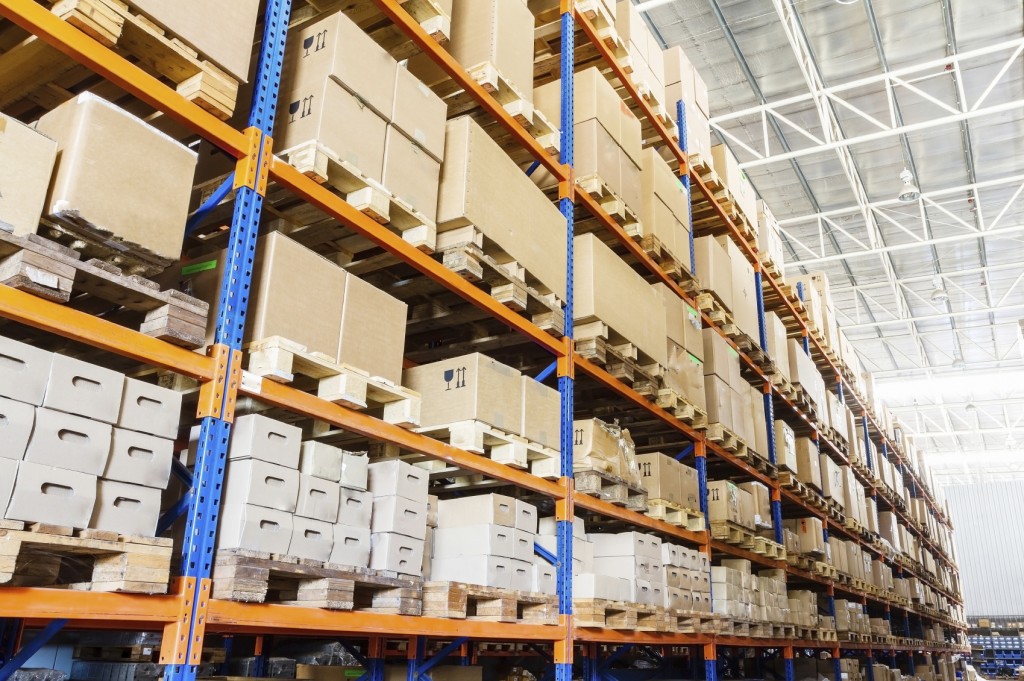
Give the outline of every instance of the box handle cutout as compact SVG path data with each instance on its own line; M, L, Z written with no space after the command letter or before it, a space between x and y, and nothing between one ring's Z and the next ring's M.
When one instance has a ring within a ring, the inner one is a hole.
M115 508L122 509L127 509L131 507L140 506L142 501L123 496L119 496L114 500L113 505Z
M129 457L133 458L144 459L151 462L155 456L154 452L151 450L138 447L129 447L127 453Z
M69 498L74 496L74 491L71 487L54 483L43 483L40 489L42 494L60 497Z
M67 429L59 429L57 435L58 439L64 442L81 445L86 444L90 441L90 437L86 434L80 432Z
M90 391L97 392L101 390L102 386L100 382L81 376L74 376L71 381L71 383L74 388L90 390Z

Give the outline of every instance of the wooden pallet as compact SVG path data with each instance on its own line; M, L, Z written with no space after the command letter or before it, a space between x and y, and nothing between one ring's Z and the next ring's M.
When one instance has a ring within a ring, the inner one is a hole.
M161 645L158 641L157 644L112 645L79 645L74 647L74 660L116 662L150 662L155 663L159 662ZM203 648L201 654L201 662L205 664L218 664L226 661L226 651L222 648Z
M366 372L345 364L339 364L331 358L316 352L309 352L305 346L278 336L273 336L250 344L248 348L248 371L256 376L282 383L293 383L298 375L317 380L317 394L322 399L354 409L381 411L383 421L413 429L420 424L421 397L418 393L396 385L383 378L371 376Z
M429 582L423 585L423 616L499 622L546 624L558 624L558 596L454 582Z
M659 269L680 286L683 291L691 295L696 295L699 291L698 285L690 268L689 252L678 255L670 251L656 234L643 234L638 223L624 227L626 232L655 263Z
M716 632L718 620L722 618L717 614L685 610L676 610L668 609L667 613L669 620L669 630L678 633L689 633L696 634L705 633L712 634Z
M720 327L726 324L732 324L732 315L728 308L720 299L715 291L711 290L704 290L697 295L695 302L699 310L706 315L716 325Z
M760 455L748 447L745 451L736 455L743 460L756 470L763 473L769 477L775 479L778 475L778 469L776 465L771 463Z
M652 401L656 400L662 385L661 376L662 368L655 360L640 352L638 348L601 321L589 319L580 319L575 322L575 349L580 356L602 367L618 380L630 386L637 392Z
M834 629L817 629L817 636L816 640L824 642L835 642L839 641L837 633Z
M623 228L626 233L634 236L643 234L642 224L634 208L628 205L608 184L602 177L594 174L576 178L577 189L587 194L596 201L609 216Z
M39 523L27 523L0 519L0 584L11 586L55 586L80 591L162 594L167 592L172 552L172 539L124 535L107 531L71 528Z
M179 94L222 120L228 119L233 113L238 92L238 81L207 60L170 33L119 0L58 0L49 2L55 15L151 74L171 84ZM91 70L34 35L24 37L20 33L8 35L5 45L9 46L0 57L0 107L9 115L19 116L55 108L76 95L95 76ZM117 96L117 91L111 89L110 97ZM11 26L4 21L4 30Z
M645 515L678 527L682 527L694 532L703 532L705 528L704 514L699 511L687 508L669 501L661 499L648 499Z
M212 597L232 601L259 603L275 603L333 610L351 610L393 614L420 615L422 611L423 578L359 567L353 567L241 549L219 550L214 560Z
M757 536L748 529L729 521L710 521L710 529L712 538L727 543L743 547L752 546Z
M735 323L727 322L721 326L722 332L735 343L738 349L750 358L753 363L765 373L773 373L776 369L774 360L760 346L759 341L753 338L739 328Z
M750 550L753 552L773 560L785 560L787 555L785 546L759 536L755 536Z
M648 508L647 493L643 488L624 479L602 471L592 470L580 470L574 472L575 487L576 491L596 497L618 506L641 513L645 512Z
M756 232L749 218L740 209L731 192L721 180L719 175L709 166L707 160L700 158L698 166L690 166L695 169L700 168L698 173L702 181L712 194L710 199L699 190L691 192L692 223L695 236L718 235L729 233L728 227L721 219L713 204L717 204L754 251L758 253ZM698 156L694 154L690 158Z
M796 389L790 381L780 373L776 371L775 373L771 374L770 379L773 385L783 397L792 402L795 401L797 394Z
M39 235L15 236L0 230L0 283L51 301L87 310L102 308L106 318L138 326L140 332L183 347L196 348L205 345L209 304L173 289L161 290L158 284L140 276L123 272L115 265L97 259L81 260L81 253ZM110 312L111 305L121 308L121 312Z
M560 475L560 456L558 451L494 427L486 423L472 420L419 428L417 432L448 443L455 447L484 456L511 467L529 471L536 476L548 479L557 479ZM423 457L422 461L432 473L432 477L458 477L458 471L441 460ZM385 445L385 457L393 452ZM417 458L402 457L416 463Z
M746 457L747 453L747 444L728 428L720 423L709 423L706 429L706 436L708 440L716 444L740 458Z
M823 561L814 561L812 565L811 572L826 578L832 579L836 579L838 575L837 569L833 566Z
M656 404L663 409L670 412L678 419L695 429L701 430L707 428L707 414L705 410L691 402L683 395L670 388L662 387L657 392Z
M573 598L573 614L574 626L582 628L599 628L632 631L636 629L637 623L637 614L634 604L603 599L591 599Z

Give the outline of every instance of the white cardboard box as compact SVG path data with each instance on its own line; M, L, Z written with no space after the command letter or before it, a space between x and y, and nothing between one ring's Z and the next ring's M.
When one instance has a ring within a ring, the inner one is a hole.
M42 465L55 466L96 476L102 474L106 466L111 444L112 427L106 423L40 407L36 409L34 430L25 455L25 460Z
M291 513L253 505L224 503L221 508L219 528L217 536L217 549L241 548L270 553L287 554L292 537L293 517Z
M518 529L533 534L537 534L538 530L538 511L536 506L518 499L516 501L516 513L514 526Z
M395 533L420 540L425 539L426 527L427 506L426 502L417 502L402 496L391 495L389 496L373 497L372 503L371 532L375 533Z
M340 493L341 489L336 482L305 474L300 472L298 496L295 515L333 524L337 522L340 502Z
M474 556L462 556L454 558L433 558L430 577L434 580L459 582L501 588L511 588L511 584L513 568L513 560L509 558L490 555L478 555Z
M102 474L103 478L160 489L166 489L170 475L173 455L173 441L145 433L113 427L110 454Z
M0 508L7 509L14 487L17 475L19 465L19 461L13 459L0 457Z
M54 355L50 352L39 349L11 339L0 336L0 395L37 406L42 405Z
M425 541L421 539L417 539L393 533L371 533L371 553L369 567L373 569L389 570L403 574L417 576L421 573Z
M334 525L329 522L294 515L292 520L293 526L288 554L295 557L321 561L328 561L332 553L334 542Z
M110 424L116 423L119 415L124 387L124 374L59 354L54 354L42 406L78 415Z
M181 415L182 393L149 383L126 377L117 425L122 428L146 433L164 438L173 439L177 437Z
M96 491L96 499L89 526L94 529L110 531L128 535L155 536L160 513L161 492L157 488L111 480L99 479Z
M556 568L539 557L535 557L533 564L533 570L532 581L530 591L537 593L542 593L552 595L557 594L557 581Z
M440 527L434 533L433 557L447 559L468 556L488 555L505 558L513 558L516 550L516 529L488 523L461 527ZM532 540L530 546L530 554L532 559Z
M14 460L19 460L23 458L28 445L34 424L35 416L35 409L33 405L10 399L0 397L0 452L0 459L4 458ZM4 360L0 356L0 364Z
M589 539L594 544L594 557L631 556L642 556L658 560L661 560L661 540L654 536L638 532L623 532L618 534L595 533L589 535Z
M511 497L494 493L440 500L438 506L438 528L448 528L478 525L483 523L498 525L511 528L516 526L518 505L517 500Z
M426 470L397 459L392 459L373 463L368 466L368 488L374 497L396 495L424 504L427 502L429 474Z
M529 532L517 528L513 530L514 535L513 558L520 561L532 562L535 555L534 546L536 534Z
M96 499L97 477L80 472L24 461L19 462L12 496L5 515L6 519L45 523L80 528L88 527Z
M625 579L603 574L585 572L573 577L573 597L583 598L602 599L617 601L628 601L630 591L629 582Z
M295 513L299 487L299 474L296 470L277 465L258 459L242 459L228 462L223 491L223 505L257 505L290 513Z
M229 460L257 459L293 469L298 468L302 432L300 428L257 414L250 414L236 418L233 428L228 454Z
M357 490L366 491L368 484L368 457L365 452L360 452L344 451L342 459L340 478L340 484L344 487Z
M654 583L664 583L664 578L659 576L663 573L663 568L660 563L655 564L651 558L644 556L594 556L594 571L600 573L632 580L639 579Z
M352 527L369 529L371 524L372 510L372 496L368 491L356 490L341 487L338 517L338 523Z
M329 562L335 564L358 567L365 567L369 565L371 548L371 534L368 527L353 527L339 523L334 525L334 543Z
M533 566L531 561L527 561L512 559L511 564L511 568L510 589L527 592L532 589L533 575Z
M344 451L339 448L316 441L306 441L301 443L299 463L299 469L301 473L338 483L341 478L342 463Z

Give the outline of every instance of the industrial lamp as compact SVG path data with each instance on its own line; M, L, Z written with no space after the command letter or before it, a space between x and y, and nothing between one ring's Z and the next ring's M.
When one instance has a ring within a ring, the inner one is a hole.
M933 290L931 291L930 298L931 302L936 303L943 303L949 300L949 296L942 284L941 276L940 278L937 274L933 279Z
M899 176L903 184L897 197L898 201L906 203L916 201L920 196L920 190L913 182L914 178L912 173L905 167Z
M954 359L951 365L953 369L961 370L966 369L966 363L962 356L957 355Z

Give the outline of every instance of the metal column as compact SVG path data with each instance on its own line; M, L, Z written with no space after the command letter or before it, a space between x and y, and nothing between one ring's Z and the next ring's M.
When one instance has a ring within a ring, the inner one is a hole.
M687 192L687 200L689 219L688 225L689 239L690 273L695 276L696 264L692 213L691 186L689 174L689 162L687 157L687 168L680 168L680 180ZM684 154L688 154L687 132L685 114L685 104L681 99L676 102L677 124L677 130L680 147Z

